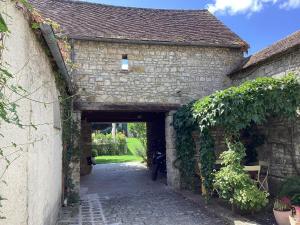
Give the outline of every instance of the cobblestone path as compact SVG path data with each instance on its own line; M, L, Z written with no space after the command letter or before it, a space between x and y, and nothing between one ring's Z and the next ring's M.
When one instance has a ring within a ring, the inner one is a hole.
M99 165L95 166L91 175L82 178L81 185L81 204L78 210L75 212L68 208L63 209L59 225L221 225L225 224L222 220L211 215L207 212L204 206L198 205L184 198L179 194L174 192L166 186L164 179L161 179L155 182L151 181L147 170L143 165L135 163L124 163L122 164L113 164Z

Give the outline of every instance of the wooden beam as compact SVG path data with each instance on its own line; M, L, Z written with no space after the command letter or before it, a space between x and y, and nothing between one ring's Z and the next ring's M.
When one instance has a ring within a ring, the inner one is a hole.
M180 104L172 104L150 103L119 103L115 104L113 103L109 103L87 102L75 102L74 105L75 110L88 111L108 111L112 112L117 111L126 112L124 111L133 112L167 112L173 110L177 110L180 106Z

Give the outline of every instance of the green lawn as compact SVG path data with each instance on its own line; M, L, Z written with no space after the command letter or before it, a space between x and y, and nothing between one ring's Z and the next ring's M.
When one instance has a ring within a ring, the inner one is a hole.
M135 138L126 138L127 144L128 149L132 156L133 155L137 155L137 150L139 149L143 149L143 147L139 139Z
M96 159L96 163L98 164L115 163L133 162L142 162L142 158L138 156L132 155L122 155L118 156L98 156L94 159Z

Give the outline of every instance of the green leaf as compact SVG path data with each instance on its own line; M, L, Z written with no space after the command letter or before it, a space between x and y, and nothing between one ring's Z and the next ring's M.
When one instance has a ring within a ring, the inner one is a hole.
M0 33L10 32L9 31L9 30L7 26L5 21L4 20L4 19L0 13Z

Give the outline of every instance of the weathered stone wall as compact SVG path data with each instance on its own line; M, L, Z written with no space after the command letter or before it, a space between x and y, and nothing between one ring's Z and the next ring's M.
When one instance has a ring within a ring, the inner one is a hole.
M288 53L275 57L267 61L252 68L247 69L241 72L234 74L232 78L232 84L239 84L244 81L253 79L257 77L265 76L280 77L285 75L291 72L295 73L298 76L300 76L300 47L296 47L288 52Z
M287 177L296 175L300 173L300 121L299 119L294 122L289 121L281 119L270 119L267 124L259 128L260 132L266 136L265 144L257 149L258 155L258 159L264 161L269 162L270 166L270 175L269 180L271 193L275 195L279 187L282 180Z
M167 181L168 185L169 185L175 189L180 189L181 187L180 173L179 169L174 166L174 162L176 159L176 132L173 126L173 116L175 112L176 111L172 111L166 115L165 126L166 147L166 151Z
M74 41L74 60L78 67L74 74L74 79L79 88L80 98L81 102L116 104L145 103L181 104L186 103L193 99L199 98L211 93L222 88L227 79L226 74L234 68L241 60L243 55L241 51L236 49L199 47L154 45L126 44L86 41ZM121 60L123 54L127 54L129 61L129 71L121 71Z
M11 32L5 40L4 60L8 63L10 71L14 73L13 84L20 85L27 90L27 97L17 101L19 106L17 110L22 123L26 125L33 124L37 125L37 130L29 126L25 126L23 129L13 125L8 125L2 121L0 125L0 132L4 137L0 136L0 148L13 145L11 143L16 143L17 147L11 147L5 148L3 154L8 155L11 164L3 177L7 184L0 182L0 195L8 200L0 202L4 205L0 208L1 214L7 218L0 221L0 225L52 225L56 224L61 202L62 182L62 133L59 127L61 120L55 115L59 115L59 107L57 107L59 93L56 88L54 74L50 61L41 45L25 19L21 11L17 10L13 2L9 1L4 2L0 0L0 11L4 10L7 14L2 14L7 22ZM4 171L7 164L0 156L0 175ZM12 101L20 98L20 96L10 94Z

